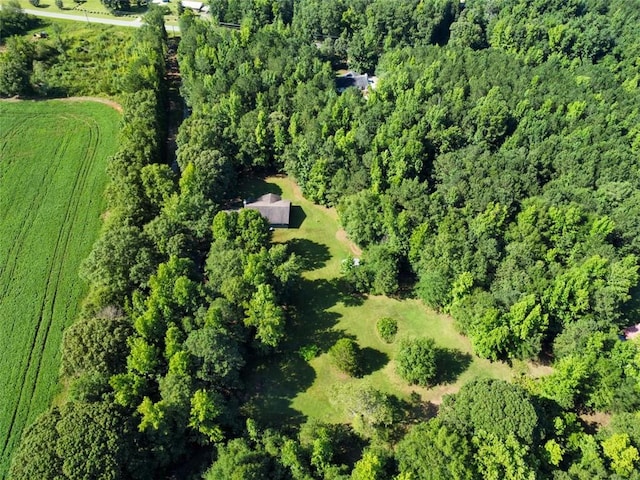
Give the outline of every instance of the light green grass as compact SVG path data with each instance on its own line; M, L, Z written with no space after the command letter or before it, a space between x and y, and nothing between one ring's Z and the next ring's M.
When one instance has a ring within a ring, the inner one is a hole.
M439 403L443 395L454 392L470 379L482 377L510 378L514 371L504 363L492 363L474 356L468 339L457 333L450 317L433 312L416 299L396 299L380 296L361 298L349 296L339 278L341 261L354 252L354 247L341 235L335 211L314 205L303 199L292 181L282 176L250 184L249 193L260 194L268 191L279 193L304 211L304 219L298 228L275 230L273 238L274 242L289 243L297 253L313 259L296 291L287 342L283 347L283 352L274 359L251 367L253 372L249 382L252 394L247 403L247 412L267 424L276 424L313 418L329 422L348 422L349 418L335 401L337 390L367 384L407 400L414 391L425 401ZM451 363L453 368L440 384L430 389L407 385L395 372L394 358L401 338L433 337L439 347L467 354L467 362ZM341 336L353 337L365 352L365 375L361 378L349 378L332 367L326 351ZM396 341L389 345L379 338L376 328L377 319L387 316L397 319L399 328ZM323 353L306 363L296 352L302 345L318 345Z
M56 5L55 0L40 0L40 5L35 7L27 0L18 0L20 5L23 9L38 10L43 12L62 13L72 15L76 15L82 18L85 18L85 11L88 16L102 18L116 18L116 16L106 8L100 0L87 0L83 3L77 4L71 0L63 0L63 8L59 9ZM135 7L135 2L132 2L132 6L131 10L125 13L134 17L139 15L143 15L146 11L146 7ZM126 19L127 17L118 16L118 18Z
M62 331L74 320L86 289L77 274L81 260L87 256L100 228L100 215L104 207L103 194L106 181L106 157L115 152L119 115L113 109L101 104L86 102L40 101L0 102L0 447L0 478L5 478L11 455L24 428L49 406L58 388L58 372Z
M137 17L142 17L148 12L148 5L137 7L135 1L131 2L131 6L130 10L116 13L112 12L103 4L101 0L86 0L85 2L77 4L71 0L63 0L63 8L61 9L56 6L55 0L41 0L40 5L36 8L27 0L17 0L23 9L34 10L49 13L61 13L78 17L78 21L84 20L88 17L110 19L133 20ZM169 4L163 6L168 9L169 14L165 15L165 21L167 25L178 25L178 1L172 0Z

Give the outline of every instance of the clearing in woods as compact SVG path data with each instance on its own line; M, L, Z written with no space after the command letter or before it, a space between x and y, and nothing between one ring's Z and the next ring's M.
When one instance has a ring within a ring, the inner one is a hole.
M275 192L292 201L292 228L274 230L273 242L287 244L303 260L304 270L301 281L294 288L286 341L278 355L250 366L252 373L247 380L249 391L244 408L264 425L275 425L315 419L327 422L348 422L352 420L341 403L346 393L362 386L370 386L409 401L413 391L425 402L439 405L444 395L455 392L465 383L472 379L486 377L508 379L520 372L531 373L532 364L518 363L512 367L500 362L491 362L474 355L469 340L457 332L450 317L435 312L415 298L396 299L383 296L354 297L348 294L340 278L341 261L350 255L359 257L359 249L351 243L340 228L335 210L315 205L303 198L296 184L287 177L272 177L262 181L248 181L243 191L238 192L246 197ZM446 353L441 357L439 378L432 388L410 386L395 373L399 338L431 337ZM355 339L362 349L364 375L360 378L351 378L339 372L331 363L327 351L338 339L344 337ZM398 340L391 344L383 342L376 331L376 321L382 317L392 317L398 321ZM299 353L300 347L315 346L320 354L306 362Z
M58 388L58 373L62 332L75 318L81 300L86 293L86 287L78 277L79 263L87 256L100 228L100 215L104 207L103 194L107 180L106 160L116 149L119 115L111 106L93 102L67 102L53 100L37 101L0 102L0 479L5 477L11 456L24 428L49 406Z

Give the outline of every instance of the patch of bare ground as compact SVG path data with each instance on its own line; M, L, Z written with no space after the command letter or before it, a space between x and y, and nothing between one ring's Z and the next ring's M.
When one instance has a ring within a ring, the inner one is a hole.
M527 362L526 364L528 371L529 375L534 378L539 378L553 374L553 368L549 365L547 365L535 362Z
M354 243L349 239L344 229L339 229L336 233L336 239L343 243L347 245L353 254L359 258L362 254L362 250Z
M8 102L31 101L47 101L56 100L66 102L92 102L101 103L106 105L121 113L124 111L121 105L113 100L101 97L82 96L59 98L34 98L14 96L6 99L0 99L0 101Z
M99 97L81 96L76 97L72 97L62 98L58 100L69 102L73 102L88 101L100 103L107 105L114 109L120 113L122 113L123 109L121 105L113 100L105 98Z
M601 412L593 412L591 413L584 413L579 416L587 425L597 427L605 427L609 425L612 419L612 415L607 413Z

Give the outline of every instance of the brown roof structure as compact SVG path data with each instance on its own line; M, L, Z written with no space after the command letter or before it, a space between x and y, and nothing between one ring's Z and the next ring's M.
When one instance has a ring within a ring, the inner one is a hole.
M287 200L282 200L279 195L270 193L259 197L256 201L246 203L245 207L259 211L263 217L267 219L272 226L289 227L290 217L291 202Z

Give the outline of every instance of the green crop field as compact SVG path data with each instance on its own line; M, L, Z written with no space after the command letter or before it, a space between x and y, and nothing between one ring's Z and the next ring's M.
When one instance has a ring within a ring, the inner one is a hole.
M103 193L107 178L105 169L107 156L115 152L119 114L107 105L89 102L51 101L0 102L0 451L0 478L5 478L11 455L24 428L49 406L58 389L58 372L62 332L75 318L86 287L78 277L79 263L87 256L100 228L100 215L104 208Z
M350 243L340 228L335 210L317 206L304 199L293 182L285 177L273 177L264 182L252 182L242 194L278 193L293 203L292 222L296 228L276 229L273 238L274 242L287 243L304 259L306 265L302 280L297 287L292 320L287 329L288 338L281 354L272 360L252 365L253 374L249 380L251 394L245 407L249 413L266 424L278 424L311 418L331 422L348 422L349 418L341 405L335 401L344 391L362 385L369 385L408 400L414 391L424 400L438 404L444 394L456 392L469 379L487 377L507 379L520 371L538 374L533 365L521 363L513 367L501 362L491 362L473 355L470 341L456 331L450 317L436 313L416 299L395 299L382 296L355 298L344 293L344 285L340 284L340 262L349 255L359 256L358 249ZM398 340L391 344L384 343L376 331L376 321L382 317L392 317L398 321L398 338L432 337L439 347L458 353L450 355L442 373L442 380L432 388L410 386L395 373L395 357L398 347ZM356 339L364 354L365 374L360 378L351 378L341 373L332 365L326 352L335 341L344 336ZM321 354L307 363L297 352L304 345L316 345Z

